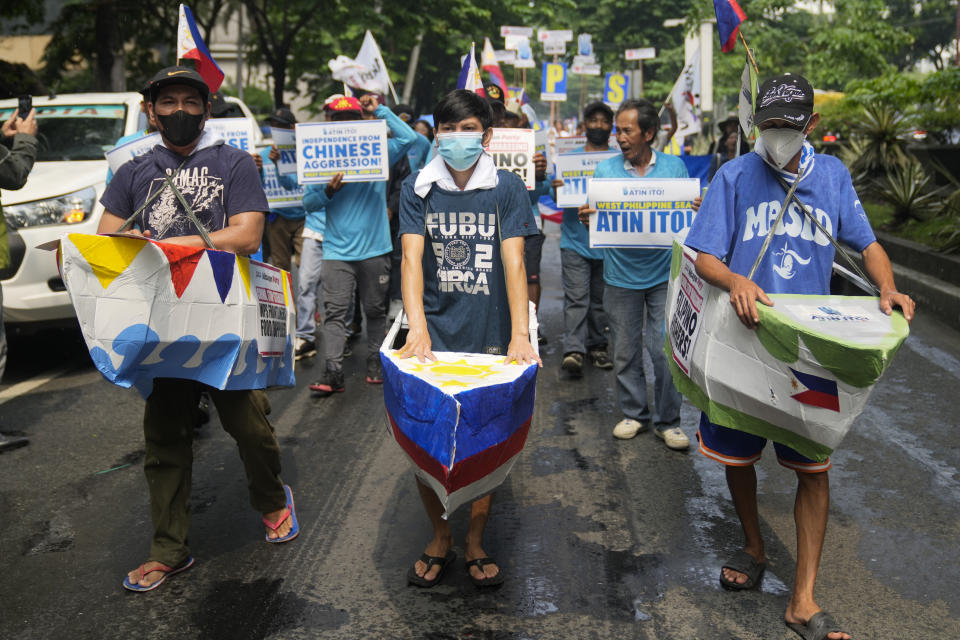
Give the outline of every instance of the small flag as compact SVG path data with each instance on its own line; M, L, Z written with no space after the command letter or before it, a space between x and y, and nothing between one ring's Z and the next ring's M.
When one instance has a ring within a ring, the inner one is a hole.
M356 63L372 70L373 74L362 88L384 94L389 90L394 102L399 102L380 50L371 32L367 30L361 47L355 59Z
M550 221L558 224L562 224L563 211L549 195L541 195L538 201L538 209L542 219Z
M675 133L676 137L682 138L699 132L701 127L698 115L700 108L701 74L700 59L700 51L698 47L685 66L672 89L670 94L670 98L674 106L677 116L677 129Z
M463 59L462 68L457 83L456 89L464 89L478 93L482 93L483 86L476 59L475 50L475 43L472 42L469 54Z
M746 15L738 4L736 0L714 0L714 4L717 22L717 26L722 52L730 52L734 50L739 26L746 19Z
M794 379L791 383L793 389L800 391L790 396L801 403L838 412L840 411L838 392L838 387L836 381L823 378L812 374L802 373L790 367Z
M485 37L484 45L481 56L481 62L483 70L487 72L493 82L499 86L506 94L507 90L507 84L501 70L496 58L495 51L489 38Z
M746 57L744 69L741 76L741 87L738 106L738 118L742 131L739 135L745 135L749 138L751 130L751 123L752 115L755 110L758 83L756 73L750 62L749 53ZM740 147L738 143L737 152L739 156Z
M215 61L200 34L190 8L180 3L177 44L177 59L192 59L196 61L196 70L203 78L211 92L216 92L220 87L224 79L224 74Z

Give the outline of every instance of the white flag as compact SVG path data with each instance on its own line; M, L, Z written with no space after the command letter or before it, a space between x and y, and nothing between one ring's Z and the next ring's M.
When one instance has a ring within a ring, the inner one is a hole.
M367 29L361 48L356 57L356 62L370 69L372 73L365 86L357 85L358 87L384 94L389 92L393 97L394 101L399 102L391 81L379 48L371 32Z
M699 116L700 106L700 58L699 49L697 49L685 66L671 91L670 96L677 114L677 130L675 136L679 138L699 133L701 125Z

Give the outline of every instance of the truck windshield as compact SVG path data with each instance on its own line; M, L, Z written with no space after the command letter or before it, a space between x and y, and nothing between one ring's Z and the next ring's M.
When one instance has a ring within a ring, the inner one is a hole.
M116 141L123 135L127 107L123 104L95 105L52 105L36 107L39 147L37 161L50 161L104 160L104 153L113 147ZM0 109L0 117L4 122L10 118L14 109Z

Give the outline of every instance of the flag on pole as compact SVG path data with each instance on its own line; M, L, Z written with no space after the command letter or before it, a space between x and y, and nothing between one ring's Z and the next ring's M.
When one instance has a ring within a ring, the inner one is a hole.
M739 26L746 19L746 15L738 4L736 0L714 0L714 4L717 22L717 26L722 52L730 52L734 50Z
M190 8L183 4L179 4L179 15L177 45L177 60L186 59L192 59L196 61L196 70L203 78L211 92L216 92L220 87L224 79L224 74L215 61L200 34Z
M478 93L482 93L483 86L477 63L475 52L475 43L472 42L470 51L468 55L464 57L456 88L469 90Z
M553 198L548 195L544 195L539 198L537 205L540 215L543 220L548 220L558 224L562 224L563 210L556 203Z
M681 139L686 136L695 134L700 131L700 121L698 114L700 107L701 76L700 69L700 55L698 47L686 64L670 93L670 97L677 115L677 130L674 136Z
M495 51L489 38L485 37L484 45L481 57L481 62L483 70L487 72L494 83L501 87L505 95L508 90L507 84L495 55Z
M749 53L745 61L745 66L741 78L741 88L738 105L738 117L742 131L741 135L745 135L749 138L751 130L751 119L755 109L758 82L757 75L749 59ZM738 143L737 152L738 156L740 147Z
M367 86L353 85L360 88L384 94L390 93L395 103L399 102L380 50L371 32L367 30L360 50L355 60L358 64L368 68L373 74L365 78Z

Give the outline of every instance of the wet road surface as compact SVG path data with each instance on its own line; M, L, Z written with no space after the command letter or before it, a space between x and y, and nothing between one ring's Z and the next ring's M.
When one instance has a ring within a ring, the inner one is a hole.
M307 385L321 370L316 358L297 368L297 389L270 391L274 424L283 450L284 479L294 488L302 534L288 545L266 545L259 517L248 505L240 459L216 418L199 431L195 445L192 548L197 564L151 593L131 594L120 587L124 574L146 560L150 528L143 474L142 399L103 381L70 331L14 340L8 377L0 388L0 430L30 436L30 446L0 455L0 638L189 638L208 639L331 638L493 639L618 638L784 639L797 637L781 622L794 574L793 474L778 466L770 448L760 464L760 510L770 564L760 590L730 594L717 581L719 567L741 539L720 466L696 453L673 453L649 432L625 443L610 436L617 412L610 373L589 368L579 382L559 375L561 326L557 230L552 227L544 252L543 324L547 337L531 436L519 462L496 495L484 547L502 566L508 579L500 590L485 593L471 586L463 565L464 509L452 516L458 557L439 586L427 591L405 586L405 573L431 536L405 457L385 429L381 390L363 383L360 344L348 364L347 391L327 399L310 399ZM817 599L859 638L960 638L960 450L957 446L960 333L922 315L833 462L831 510ZM35 376L53 370L65 372L36 389L4 399L2 393ZM685 404L682 429L693 437L699 412Z

